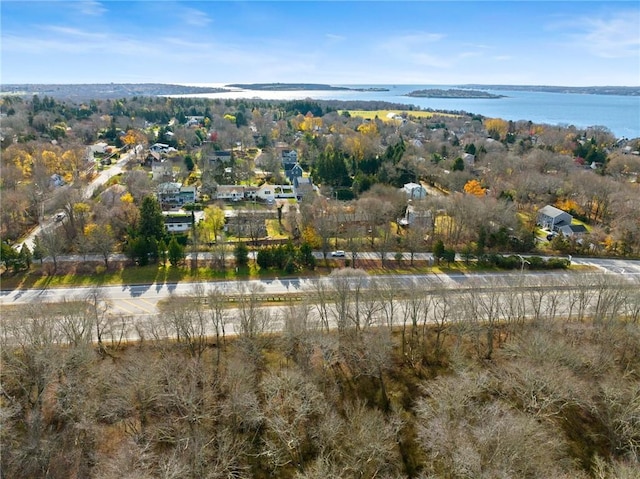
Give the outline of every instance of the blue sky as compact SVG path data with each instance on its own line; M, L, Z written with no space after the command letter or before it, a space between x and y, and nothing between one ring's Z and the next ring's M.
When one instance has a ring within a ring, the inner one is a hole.
M400 2L378 1L285 1L59 1L1 0L1 83L63 83L150 82L174 83L307 82L338 84L450 84L473 83L568 85L640 85L640 1L501 2L425 1Z

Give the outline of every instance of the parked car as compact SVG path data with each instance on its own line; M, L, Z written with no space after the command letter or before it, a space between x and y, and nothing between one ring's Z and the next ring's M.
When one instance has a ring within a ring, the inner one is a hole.
M332 251L331 254L332 257L345 257L346 255L345 251L341 250L335 250L337 251Z

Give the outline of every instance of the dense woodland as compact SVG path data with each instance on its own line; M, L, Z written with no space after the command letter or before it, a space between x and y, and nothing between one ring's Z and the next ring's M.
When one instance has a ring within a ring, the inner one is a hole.
M469 284L467 289L427 289L417 282L402 289L389 280L367 285L366 272L347 269L336 270L328 282L320 282L305 301L264 308L258 287L240 285L235 306L230 309L226 292L213 285L196 287L190 296L174 296L151 318L111 316L98 289L90 291L84 301L52 305L38 304L3 311L1 360L1 467L4 477L21 478L401 478L564 478L633 479L640 470L640 287L607 276L585 275L542 287L523 282L521 290L501 282ZM232 324L236 335L227 336ZM279 333L269 332L278 323Z

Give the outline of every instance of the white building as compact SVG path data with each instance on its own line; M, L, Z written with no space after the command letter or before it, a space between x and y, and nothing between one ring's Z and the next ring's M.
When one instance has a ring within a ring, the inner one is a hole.
M427 195L426 189L421 185L417 183L406 183L402 189L409 199L424 199Z

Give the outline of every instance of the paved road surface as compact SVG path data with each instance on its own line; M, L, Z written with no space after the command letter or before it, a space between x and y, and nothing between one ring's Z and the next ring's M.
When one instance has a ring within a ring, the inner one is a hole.
M103 286L96 288L104 298L110 302L112 313L130 315L147 315L157 313L157 303L173 294L186 295L193 291L195 283L159 283L144 285L129 285ZM513 278L514 282L523 278L542 284L553 279L563 278L569 281L572 275L590 273L576 273L568 271L532 272L507 272L484 274L461 274L384 275L377 277L387 281L395 281L399 289L411 282L417 282L428 287L444 286L453 288L462 286L471 279L491 281L496 278ZM61 302L67 300L84 300L93 288L74 287L68 288L30 289L9 291L5 290L0 291L0 306L24 304L40 301L47 302ZM316 281L330 281L326 278L286 278L267 280L204 282L207 287L216 286L230 295L238 292L238 288L254 284L262 285L265 294L278 295L305 292L313 289ZM640 282L640 261L634 261L603 259L590 259L586 260L574 259L574 264L582 264L594 266L596 271L603 272L632 281Z

